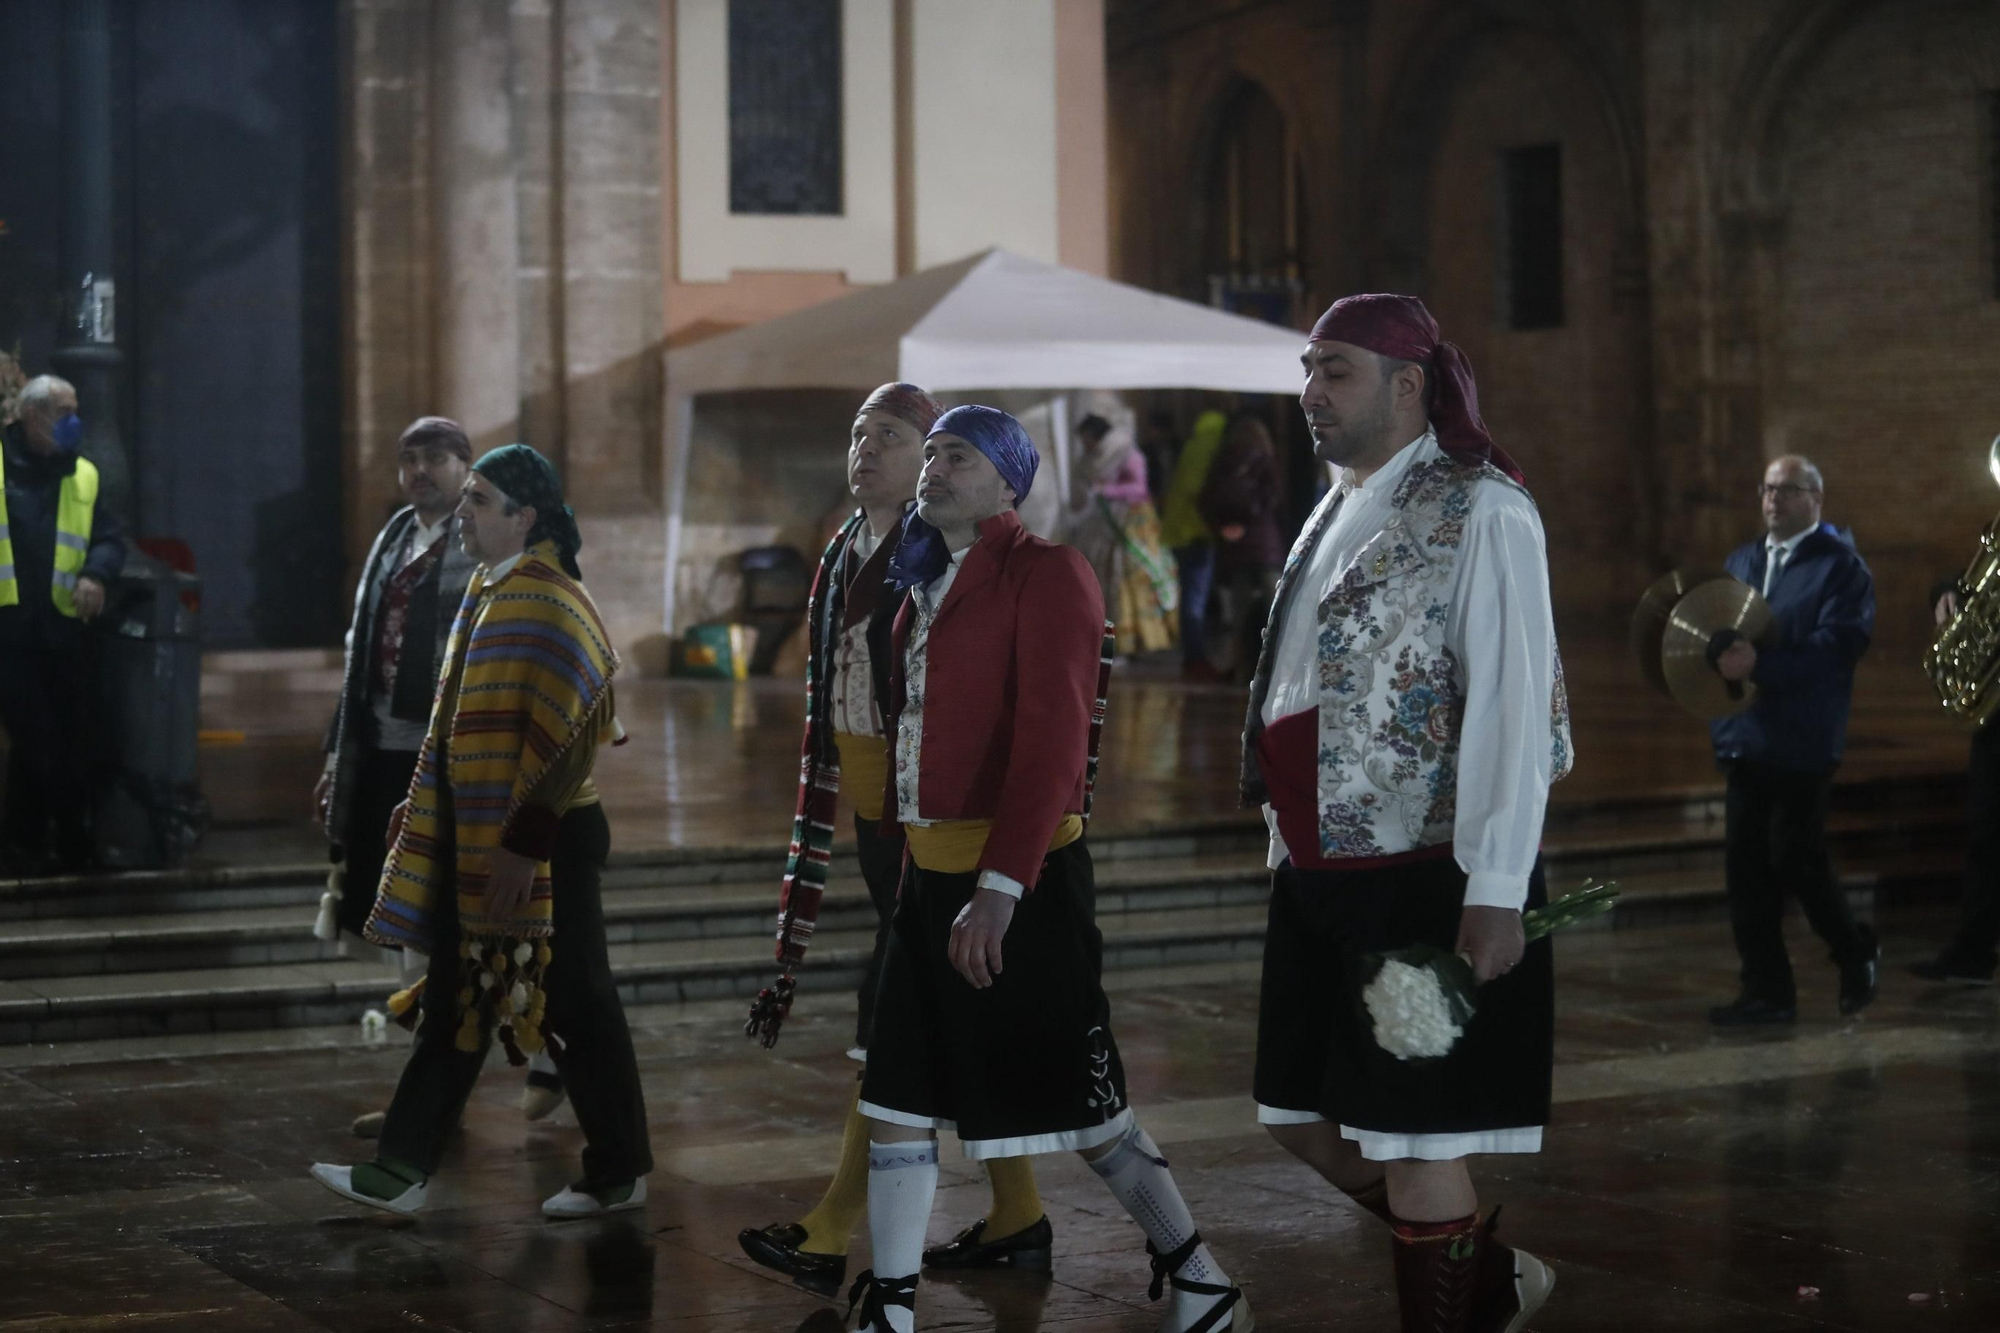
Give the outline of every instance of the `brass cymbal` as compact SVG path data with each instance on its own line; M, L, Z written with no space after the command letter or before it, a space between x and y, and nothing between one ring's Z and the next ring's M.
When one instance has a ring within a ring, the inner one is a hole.
M1661 662L1661 650L1670 614L1675 604L1693 587L1713 579L1728 577L1721 569L1697 568L1690 570L1676 570L1661 577L1648 587L1640 598L1631 622L1630 641L1642 675L1661 694L1669 693Z
M1660 666L1669 694L1688 712L1707 721L1745 711L1755 698L1755 686L1750 682L1726 683L1707 661L1708 646L1715 633L1730 628L1755 644L1770 630L1770 607L1756 590L1734 578L1724 577L1701 582L1678 600L1670 611L1662 640Z

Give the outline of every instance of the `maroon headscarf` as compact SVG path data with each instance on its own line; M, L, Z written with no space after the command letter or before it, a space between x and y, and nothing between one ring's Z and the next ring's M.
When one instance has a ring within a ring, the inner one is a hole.
M1344 342L1393 359L1423 364L1435 387L1430 417L1442 451L1465 462L1489 462L1517 482L1525 482L1519 466L1492 439L1479 414L1476 385L1468 359L1455 344L1442 340L1437 322L1418 298L1393 294L1357 294L1337 300L1314 325L1308 340Z
M883 411L899 418L914 427L921 436L927 436L945 409L929 393L915 385L904 382L890 382L874 390L857 411L857 417L870 411Z

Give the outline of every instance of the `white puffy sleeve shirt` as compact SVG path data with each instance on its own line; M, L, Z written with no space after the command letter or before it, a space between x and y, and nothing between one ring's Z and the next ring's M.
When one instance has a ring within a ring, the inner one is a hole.
M1467 522L1446 641L1459 662L1467 702L1458 758L1455 856L1468 875L1465 904L1521 909L1539 849L1553 767L1552 709L1555 645L1544 532L1532 501L1511 487L1481 486Z

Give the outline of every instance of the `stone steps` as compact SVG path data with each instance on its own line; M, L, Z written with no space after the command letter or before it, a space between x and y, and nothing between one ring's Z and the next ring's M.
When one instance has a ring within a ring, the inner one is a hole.
M316 1025L352 1021L366 1008L380 1007L391 985L381 960L334 957L318 961L187 971L124 972L0 982L0 1044ZM610 953L621 996L626 1003L655 1003L752 995L777 975L770 941L758 936L613 944ZM1101 918L1107 969L1254 957L1260 948L1264 913L1261 903ZM873 947L873 930L820 931L801 979L812 991L843 992L856 985Z
M340 957L337 947L311 937L320 886L256 886L256 894L281 900L271 905L243 904L128 915L39 916L0 923L0 981L138 971L159 972L328 961ZM775 932L776 884L774 875L691 886L642 881L643 868L623 867L608 877L603 896L608 940L614 944L751 938L763 949ZM1101 919L1137 912L1173 912L1262 902L1266 884L1260 861L1202 855L1191 858L1110 858L1098 866L1098 912ZM877 917L855 866L836 861L819 917L820 935L849 929L872 930Z
M387 969L376 955L349 957L309 935L325 867L304 865L0 883L0 1044L349 1022L382 1002L391 984ZM604 879L607 928L622 995L632 1004L750 995L776 976L772 939L781 852L767 846L707 849L615 858ZM1267 881L1260 824L1242 818L1103 839L1093 843L1106 969L1257 957L1261 949ZM1614 818L1552 819L1545 855L1551 889L1559 895L1589 878L1616 877L1624 890L1618 911L1583 928L1622 928L1721 911L1721 822L1686 818L1683 803L1664 802ZM1958 806L1897 797L1843 804L1830 822L1835 861L1858 906L1936 890L1958 874ZM850 853L839 852L802 984L813 991L850 988L872 948L874 916Z

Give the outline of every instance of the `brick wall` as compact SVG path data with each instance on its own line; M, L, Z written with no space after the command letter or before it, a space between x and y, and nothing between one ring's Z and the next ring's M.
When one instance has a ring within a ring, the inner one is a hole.
M1795 450L1813 456L1828 475L1828 518L1851 526L1878 579L1881 648L1904 652L1930 637L1924 599L1935 578L1962 569L2000 497L1986 471L1987 445L2000 431L2000 301L1994 300L1984 164L1984 94L2000 84L2000 10L1915 3L1878 10L1838 38L1784 109L1776 168L1784 212L1775 285L1779 301L1765 376L1764 438L1768 452Z
M1813 454L1828 472L1828 518L1853 526L1881 584L1877 658L1914 662L1928 634L1923 592L1935 575L1962 567L2000 498L1983 472L1986 446L2000 427L2000 301L1995 303L1984 99L2000 82L2000 8L1977 0L1769 0L1360 6L1116 0L1109 7L1115 277L1187 291L1195 204L1204 186L1199 174L1217 102L1236 78L1256 79L1292 121L1315 228L1300 246L1316 305L1348 291L1392 288L1421 294L1475 363L1488 422L1529 471L1549 528L1555 587L1566 632L1618 629L1651 571L1718 556L1759 528L1753 488L1765 459L1791 449ZM1510 331L1497 305L1494 161L1502 148L1541 140L1563 145L1566 322L1560 330Z

